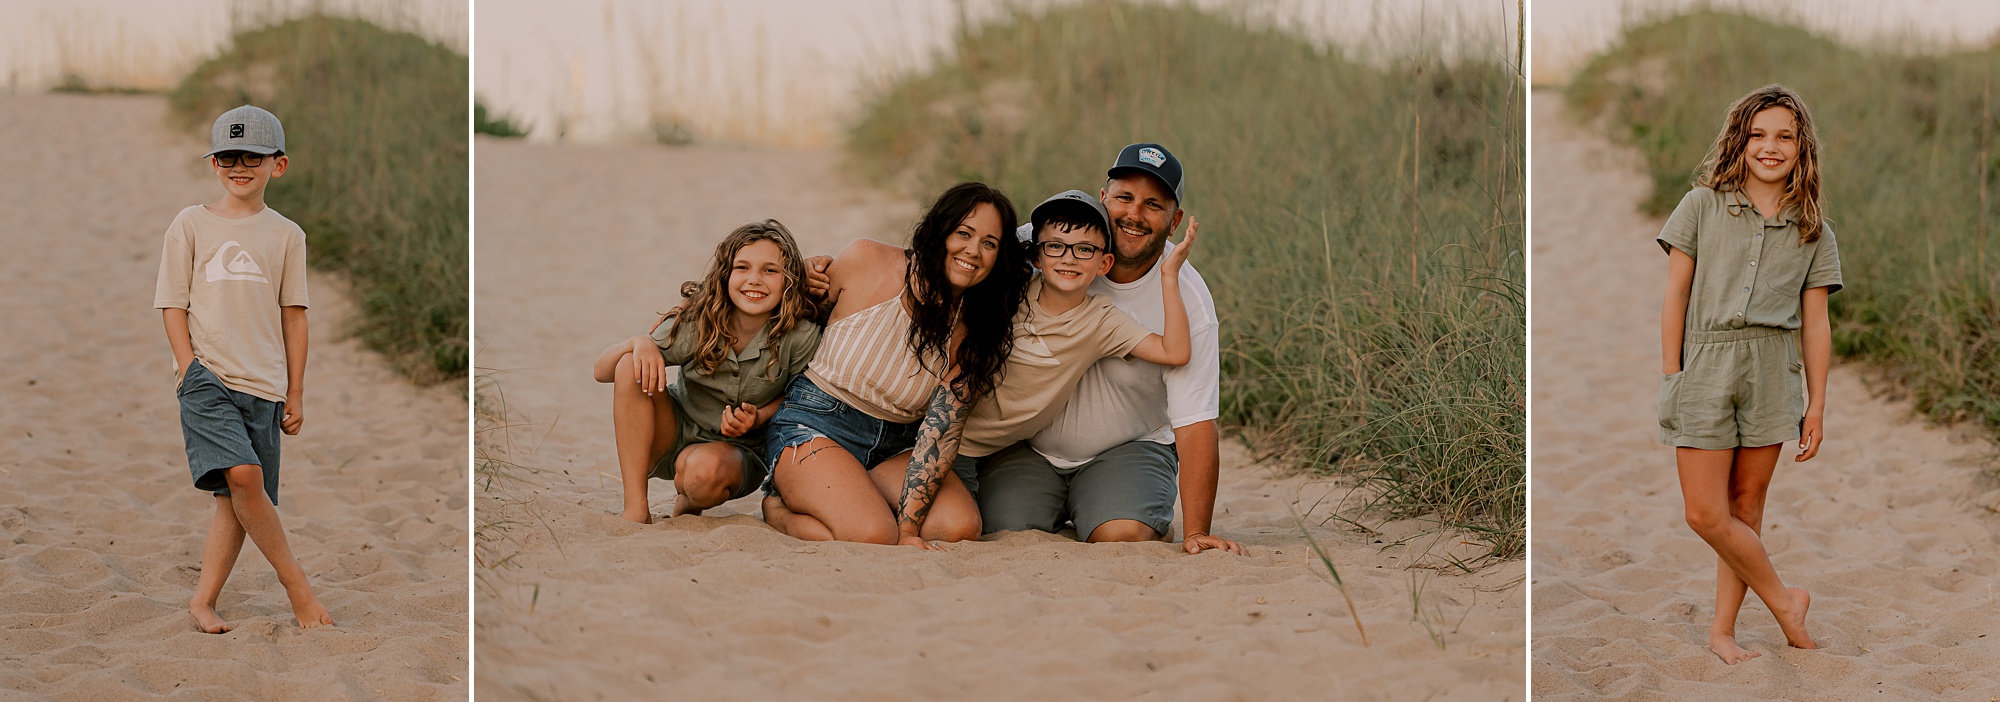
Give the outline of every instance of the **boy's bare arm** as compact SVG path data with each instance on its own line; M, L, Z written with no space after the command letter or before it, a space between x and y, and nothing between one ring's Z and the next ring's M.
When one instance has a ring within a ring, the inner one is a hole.
M288 435L299 434L304 421L303 404L303 392L308 342L306 308L302 306L287 306L281 308L281 318L284 340L288 380L284 416L281 420L281 430Z
M1150 335L1134 348L1132 356L1155 364L1176 367L1186 365L1192 357L1190 325L1179 283L1179 268L1188 260L1199 224L1190 218L1190 226L1183 240L1166 258L1161 269L1161 277L1166 334Z
M189 328L188 310L180 308L167 308L162 310L164 325L168 341L176 362L175 375L177 379L184 373L194 359Z

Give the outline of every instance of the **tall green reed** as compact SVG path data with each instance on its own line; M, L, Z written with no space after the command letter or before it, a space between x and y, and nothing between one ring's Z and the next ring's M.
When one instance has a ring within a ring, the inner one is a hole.
M1117 149L1136 141L1159 141L1179 155L1189 172L1183 208L1202 222L1205 242L1194 260L1219 305L1223 354L1222 420L1314 472L1352 474L1373 486L1374 504L1393 516L1424 516L1485 534L1497 556L1517 557L1524 547L1525 409L1523 230L1524 83L1516 67L1478 56L1447 63L1441 50L1413 51L1380 65L1357 62L1294 35L1184 5L1102 2L1010 13L961 33L955 45L927 71L894 79L870 100L850 134L850 149L861 172L922 198L959 179L992 182L1026 204L1067 188L1097 189Z

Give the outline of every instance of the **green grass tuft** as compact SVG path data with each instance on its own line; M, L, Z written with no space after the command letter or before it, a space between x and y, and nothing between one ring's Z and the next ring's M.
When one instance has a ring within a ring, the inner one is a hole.
M284 124L292 170L270 187L267 202L306 230L313 266L350 274L362 311L358 332L364 343L388 356L400 371L422 382L464 376L468 367L468 238L467 57L414 34L388 30L362 20L313 15L236 33L227 49L197 66L169 96L175 116L203 136L216 115L246 102L271 110Z
M527 136L527 130L515 123L514 118L489 110L482 100L475 99L474 108L474 133L504 138L513 138Z
M1395 516L1425 516L1487 535L1497 556L1518 557L1525 547L1524 176L1524 81L1512 66L1478 59L1446 64L1433 49L1378 67L1350 61L1288 33L1254 28L1234 17L1180 5L1098 2L1007 14L961 33L956 45L924 73L896 78L875 95L850 133L850 147L862 172L925 201L953 181L975 179L998 185L1022 208L1069 187L1096 191L1117 149L1136 141L1160 141L1188 167L1185 208L1204 225L1195 262L1215 297L1223 324L1222 420L1317 472L1354 474L1381 488L1376 504Z
M1732 100L1763 84L1779 82L1799 92L1813 113L1820 135L1823 194L1828 218L1840 240L1845 288L1830 298L1835 353L1872 362L1909 390L1919 410L1938 421L1972 420L2000 430L2000 215L2000 46L1947 53L1886 53L1851 48L1805 30L1740 14L1701 11L1633 27L1613 49L1592 61L1566 91L1566 100L1583 114L1607 116L1613 132L1643 152L1656 189L1646 208L1656 215L1668 214L1688 187Z

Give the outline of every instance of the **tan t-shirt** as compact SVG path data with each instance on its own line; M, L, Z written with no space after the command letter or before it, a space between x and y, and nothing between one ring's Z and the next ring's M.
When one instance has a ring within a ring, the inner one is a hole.
M1014 320L1014 348L1006 363L1003 379L992 395L979 401L968 417L958 455L972 457L988 456L1017 441L1024 440L1044 428L1063 410L1086 371L1100 358L1128 356L1151 332L1103 296L1091 295L1083 303L1059 316L1047 313L1038 303L1043 281L1038 275L1029 285L1027 295Z
M183 209L166 230L154 304L156 309L179 308L188 310L190 339L195 357L229 389L277 402L285 400L288 382L281 316L282 306L307 307L305 233L294 223L268 207L253 216L233 220L216 215L200 204Z

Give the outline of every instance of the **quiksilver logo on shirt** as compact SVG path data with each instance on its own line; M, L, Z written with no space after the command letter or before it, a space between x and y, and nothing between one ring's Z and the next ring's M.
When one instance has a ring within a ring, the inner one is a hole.
M208 282L235 280L269 283L254 259L238 242L232 240L224 243L204 266L205 277Z

